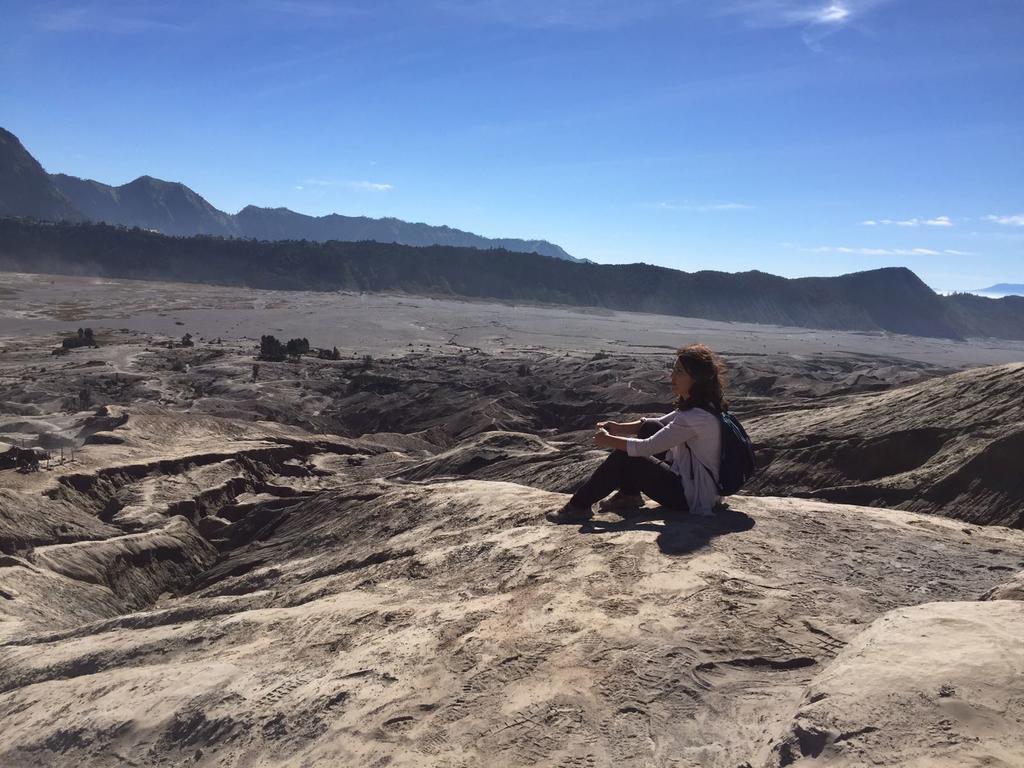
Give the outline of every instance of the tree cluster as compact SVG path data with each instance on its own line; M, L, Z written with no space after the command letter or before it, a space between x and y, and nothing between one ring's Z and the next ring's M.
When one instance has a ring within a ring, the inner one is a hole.
M290 339L286 344L286 351L289 357L296 358L310 351L310 345L308 339L304 338Z
M307 338L295 338L283 343L272 335L262 335L260 342L260 350L258 359L268 361L283 361L287 358L296 359L310 351L310 345Z
M83 347L98 347L98 343L96 342L93 329L89 328L78 328L77 335L68 337L62 340L62 348L66 350Z

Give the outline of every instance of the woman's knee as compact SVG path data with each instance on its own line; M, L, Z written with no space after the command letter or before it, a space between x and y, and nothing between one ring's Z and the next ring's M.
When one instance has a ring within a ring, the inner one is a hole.
M624 450L618 449L613 449L605 461L619 464L626 463L631 458Z
M646 420L640 427L636 436L641 439L650 437L657 433L663 427L659 422L652 420Z
M621 477L624 473L632 472L632 465L637 459L628 455L625 451L616 449L610 452L602 466L606 471L615 473Z

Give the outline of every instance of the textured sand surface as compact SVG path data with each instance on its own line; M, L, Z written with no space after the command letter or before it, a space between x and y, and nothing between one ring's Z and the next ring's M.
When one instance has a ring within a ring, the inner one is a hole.
M1024 541L1010 533L874 509L774 498L744 499L714 522L667 521L656 509L636 520L602 519L583 530L538 523L539 514L560 504L563 496L494 481L438 481L422 486L364 483L311 497L280 511L252 543L226 551L212 569L195 562L191 591L134 614L99 606L94 619L57 631L30 616L1 650L5 760L16 765L54 765L63 756L80 764L115 765L125 759L220 765L427 764L737 765L760 757L800 708L811 679L873 620L893 608L930 601L975 599L1024 561ZM137 561L141 543L130 534L104 544L127 551L115 568L98 556L88 569L66 549L8 563L3 584L17 605L39 601L55 587L35 580L39 571L68 591L103 588L116 571L122 581L105 587L122 600L147 588L125 571L141 570L172 585L175 576ZM844 707L843 734L867 727L892 730L895 719L905 735L941 726L943 708L935 702L908 720L900 702L877 698L878 685L853 672L868 688L824 682L874 705L861 711ZM941 639L902 673L938 700L939 684L915 675L921 666L958 685ZM206 554L169 539L169 530L189 524L178 516L146 544L152 562ZM986 690L1016 686L1020 667L988 664L979 653L970 674ZM988 749L1008 755L1020 747L1010 713L987 733ZM864 734L842 739L843 750L883 755ZM1014 623L988 621L989 633L1014 633ZM889 648L884 629L875 631L869 647ZM982 640L962 634L966 655ZM993 706L967 697L962 707ZM970 730L948 734L953 740L970 738Z
M991 602L939 602L890 611L855 638L826 669L811 682L787 736L774 750L782 765L801 757L812 757L832 766L855 766L877 763L926 766L1017 765L1024 751L1024 705L1019 682L1024 674L1024 645L1021 641L1021 628L1024 624L1024 604L1016 599Z

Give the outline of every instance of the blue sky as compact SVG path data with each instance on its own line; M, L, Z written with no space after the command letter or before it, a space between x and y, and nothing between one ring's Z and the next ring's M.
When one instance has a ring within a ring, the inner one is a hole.
M890 265L909 266L936 290L976 289L997 282L1024 283L1024 7L1022 0L719 0L375 0L261 0L217 2L0 2L0 125L16 133L46 168L119 185L145 173L187 184L220 208L233 212L247 204L288 207L305 213L389 216L457 227L486 235L546 238L598 263L643 261L683 269L761 270L787 276L826 275Z

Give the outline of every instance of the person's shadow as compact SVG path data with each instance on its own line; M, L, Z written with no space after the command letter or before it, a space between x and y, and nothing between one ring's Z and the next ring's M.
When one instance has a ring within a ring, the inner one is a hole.
M589 534L616 533L635 530L658 532L656 543L662 553L671 556L688 554L707 546L715 536L751 530L755 525L754 519L744 513L727 507L720 509L711 517L694 516L659 506L651 509L643 508L616 521L593 519L581 526L580 533Z

